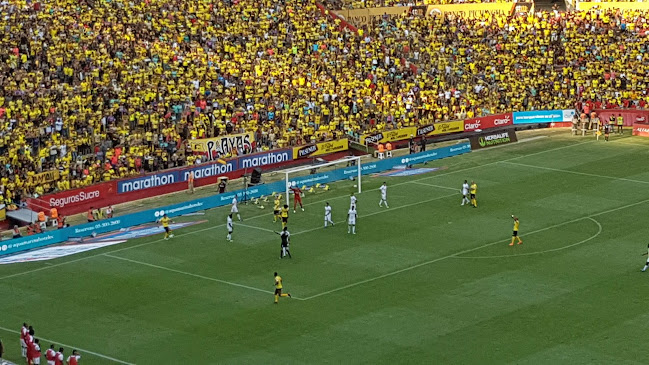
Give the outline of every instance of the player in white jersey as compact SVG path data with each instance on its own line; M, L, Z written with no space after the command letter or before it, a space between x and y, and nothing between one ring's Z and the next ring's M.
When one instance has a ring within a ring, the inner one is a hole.
M232 242L233 225L232 214L232 213L228 215L226 224L228 232L227 239L228 241Z
M236 214L238 218L239 221L242 221L241 217L238 210L238 203L236 195L235 195L232 201L231 212L231 214Z
M467 181L468 180L465 180L462 186L462 188L461 192L463 196L461 204L462 206L466 204L470 204L470 200L468 199L469 191L469 185Z
M354 194L355 193L351 193L350 198L350 211L353 207L354 208L354 210L357 205L357 199Z
M357 217L357 212L355 206L352 206L348 212L348 233L356 234L355 229Z
M328 204L330 203L326 202L325 209L324 221L324 225L325 229L330 223L333 227L334 226L334 222L332 220L332 207Z
M381 193L381 199L379 203L379 207L381 207L383 203L385 203L385 207L388 208L389 208L387 200L387 187L386 182L383 182L383 183L379 189Z

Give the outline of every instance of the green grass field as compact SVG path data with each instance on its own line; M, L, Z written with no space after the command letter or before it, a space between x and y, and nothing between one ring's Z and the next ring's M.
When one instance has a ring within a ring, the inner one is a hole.
M646 213L649 208L649 139L619 138L607 143L547 131L548 137L429 163L427 167L447 167L440 171L406 178L366 177L363 183L364 192L359 197L358 234L349 236L344 222L352 182L335 183L329 192L305 196L306 210L290 216L292 259L279 260L279 242L269 203L264 211L254 206L242 206L243 224L235 224L234 243L226 243L224 223L229 207L208 211L205 216L182 217L175 221L209 220L205 223L177 231L174 239L166 242L155 236L53 261L0 266L0 337L4 341L8 360L20 361L17 331L24 320L34 325L45 349L51 342L66 344L66 358L73 347L81 349L83 364L135 363L140 364L440 363L465 364L511 363L524 364L618 364L647 362L645 334L649 317L649 272L642 273L649 232ZM463 179L477 181L479 208L461 207L460 187ZM273 305L273 271L283 275L285 290L294 295ZM508 247L512 228L511 213L520 217L523 246ZM335 228L322 229L324 200L332 204ZM387 180L390 209L378 208L378 185Z

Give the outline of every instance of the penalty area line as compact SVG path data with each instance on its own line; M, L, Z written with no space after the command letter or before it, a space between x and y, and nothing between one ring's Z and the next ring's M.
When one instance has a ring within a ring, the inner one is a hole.
M83 354L88 354L107 360L117 363L127 365L134 365L136 364L121 360L105 355L99 353L84 349L79 347L73 346L56 341L45 338L39 336L38 338L43 341L56 344L64 347L70 349L76 349ZM0 330L10 333L15 334L20 334L19 331L3 327L0 327Z

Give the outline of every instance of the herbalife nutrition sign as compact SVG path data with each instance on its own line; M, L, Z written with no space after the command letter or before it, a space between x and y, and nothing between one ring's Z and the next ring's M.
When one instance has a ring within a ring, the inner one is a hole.
M471 149L477 149L491 147L517 141L516 134L514 130L509 130L505 131L501 131L478 135L470 137Z

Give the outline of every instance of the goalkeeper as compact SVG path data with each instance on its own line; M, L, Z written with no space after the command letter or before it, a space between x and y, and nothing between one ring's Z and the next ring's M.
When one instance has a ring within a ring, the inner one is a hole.
M304 211L303 205L302 202L302 191L299 187L295 186L297 187L291 187L291 191L293 192L294 196L294 205L293 214L294 212L295 214L297 205L299 204L302 211Z

